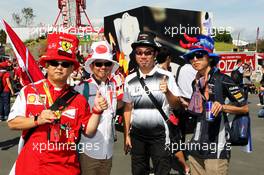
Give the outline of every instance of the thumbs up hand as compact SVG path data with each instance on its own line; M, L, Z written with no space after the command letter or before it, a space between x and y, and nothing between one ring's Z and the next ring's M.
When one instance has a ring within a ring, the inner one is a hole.
M160 83L160 91L164 93L166 93L168 90L167 76L165 74L164 76Z
M96 96L94 102L94 108L95 108L100 111L103 111L107 109L108 107L107 101L106 100L101 94L98 90L96 93Z

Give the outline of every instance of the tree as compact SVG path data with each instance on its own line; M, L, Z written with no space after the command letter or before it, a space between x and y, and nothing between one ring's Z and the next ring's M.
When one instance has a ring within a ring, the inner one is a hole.
M264 52L264 39L259 39L258 42L258 52Z
M23 8L21 11L21 13L12 13L12 18L15 23L18 26L16 27L24 26L26 27L31 25L33 22L33 20L35 16L32 8L28 7L29 8Z
M17 26L18 27L22 26L21 25L22 20L21 16L17 13L12 13L12 18L15 23Z
M4 30L0 30L0 46L3 46L1 45L6 44L6 36L7 38L5 31Z
M33 12L33 9L29 7L27 8L23 8L22 10L22 14L25 21L24 22L25 26L28 26L32 24L33 22L33 20L35 16Z
M232 43L232 39L233 41L231 34L229 33L225 30L225 31L220 33L217 29L216 31L216 35L214 39L216 42L219 42Z

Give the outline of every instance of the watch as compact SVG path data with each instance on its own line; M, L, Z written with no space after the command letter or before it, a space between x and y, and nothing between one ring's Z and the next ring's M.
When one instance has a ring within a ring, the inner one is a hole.
M34 122L35 126L38 126L38 115L35 115L34 118Z

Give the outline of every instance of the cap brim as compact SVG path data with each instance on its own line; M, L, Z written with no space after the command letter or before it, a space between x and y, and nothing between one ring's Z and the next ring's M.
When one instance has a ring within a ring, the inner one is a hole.
M51 57L44 55L40 58L39 64L40 63L41 66L46 67L46 62L52 60L63 60L71 62L73 62L74 66L74 68L75 70L79 68L80 64L77 60L72 60L71 58L63 57Z
M119 64L115 61L109 58L102 59L94 58L90 58L85 62L85 66L84 68L86 72L91 74L93 73L90 66L95 60L99 60L110 61L114 63L111 73L113 73L119 68Z
M131 44L131 47L134 49L139 46L147 46L152 47L159 51L160 48L155 44L154 44L150 42L135 42Z
M196 49L191 50L187 53L181 56L188 62L189 62L189 59L191 55L198 51L201 51L206 52L210 58L214 58L214 62L218 63L220 59L220 55L213 53L208 53L209 52L205 50L200 48L196 48Z
M190 56L194 54L194 53L198 51L202 51L208 53L206 50L199 48L195 48L197 49L193 49L181 56L185 59L187 60L185 61L188 61Z

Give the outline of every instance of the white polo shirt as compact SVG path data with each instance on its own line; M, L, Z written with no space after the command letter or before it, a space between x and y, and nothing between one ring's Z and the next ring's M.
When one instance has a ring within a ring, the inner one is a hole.
M115 84L112 80L106 84L105 84L107 88L106 94L107 94L108 109L104 111L100 117L100 121L96 132L94 136L92 137L88 137L82 134L81 138L80 143L84 147L79 151L83 152L90 157L94 158L95 159L109 159L112 157L113 153L114 138L115 134L114 122L114 118L117 106L117 100ZM88 95L88 101L91 111L94 104L94 100L96 95L96 91L101 88L99 84L93 79L95 78L91 78L87 80L86 91L87 94L86 96L85 93L84 89L85 87L85 83L82 83L76 86L75 87L74 89L85 96L87 100L87 95Z

